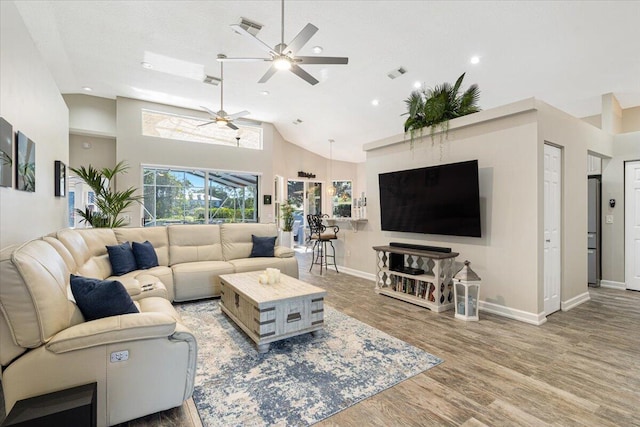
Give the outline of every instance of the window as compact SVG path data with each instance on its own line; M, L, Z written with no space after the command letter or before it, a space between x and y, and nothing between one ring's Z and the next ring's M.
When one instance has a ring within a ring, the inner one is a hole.
M332 181L333 186L336 188L335 194L332 198L332 213L334 217L352 217L352 181Z
M233 123L240 129L234 130L226 126L221 128L214 123L206 126L200 126L211 121L196 118L142 109L142 135L177 140L213 144L237 147L261 150L263 149L262 138L262 127Z
M256 203L258 192L258 175L226 172L173 169L165 168L143 167L143 196L144 222L145 226L165 225L175 223L193 224L198 223L246 222L258 222Z

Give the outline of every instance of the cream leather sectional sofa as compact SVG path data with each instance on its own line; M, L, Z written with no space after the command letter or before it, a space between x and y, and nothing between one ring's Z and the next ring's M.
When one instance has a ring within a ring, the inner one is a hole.
M224 224L220 225L172 225L167 227L65 230L0 252L0 363L3 369L1 378L7 414L18 400L91 382L97 382L98 426L112 425L181 405L193 392L196 364L197 343L192 333L182 322L170 301L184 301L220 296L219 275L274 267L291 276L298 277L298 265L292 249L275 246L275 257L251 258L252 235L265 237L278 235L274 224ZM140 312L86 321L70 296L69 287L70 274L101 279L116 279L124 285ZM160 265L147 270L134 271L121 276L112 276L106 246L129 241L151 241ZM112 353L128 350L128 361L111 363Z

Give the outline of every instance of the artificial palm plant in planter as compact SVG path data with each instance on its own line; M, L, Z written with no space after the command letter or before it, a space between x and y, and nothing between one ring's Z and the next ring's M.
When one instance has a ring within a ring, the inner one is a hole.
M124 161L120 161L114 168L107 168L97 169L91 165L87 167L69 168L90 187L95 194L95 204L98 210L93 210L86 206L85 210L76 209L77 214L81 217L83 221L95 228L113 228L123 226L126 220L121 217L119 219L120 214L133 204L139 201L141 197L132 195L138 190L133 186L121 191L115 191L114 179L118 174L126 173L128 167Z
M409 115L404 124L404 132L410 134L411 149L413 147L415 139L422 137L424 128L429 127L432 141L436 132L441 131L446 137L449 127L449 120L477 112L481 110L477 104L480 92L478 87L475 83L460 95L459 91L466 73L462 73L454 85L446 82L431 88L412 91L409 97L405 101L408 111L402 115Z
M294 207L287 201L280 206L281 216L280 215L281 223L281 236L280 243L281 245L293 248L293 237L292 233L294 221Z

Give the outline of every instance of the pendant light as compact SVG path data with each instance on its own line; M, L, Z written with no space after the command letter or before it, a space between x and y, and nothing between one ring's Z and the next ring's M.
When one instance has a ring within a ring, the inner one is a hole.
M336 194L336 189L334 185L333 186L332 175L332 146L334 141L333 139L329 139L330 147L330 152L329 173L329 180L328 178L329 184L327 190L327 194L332 197Z

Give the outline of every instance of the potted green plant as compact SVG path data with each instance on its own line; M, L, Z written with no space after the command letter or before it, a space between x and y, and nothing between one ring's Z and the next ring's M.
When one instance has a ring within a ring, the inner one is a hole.
M114 168L107 168L97 169L91 165L87 167L82 166L79 168L70 168L70 170L83 180L92 189L95 194L95 204L97 209L91 209L87 206L84 210L80 209L76 209L77 214L82 218L81 222L85 222L96 228L114 228L124 225L125 219L118 216L134 203L138 202L141 197L132 195L138 190L134 187L130 187L124 190L118 191L115 190L114 179L118 174L126 173L128 167L124 161L120 161Z
M409 115L404 124L404 131L410 135L411 148L413 148L416 137L422 138L424 128L430 127L432 142L436 132L441 131L446 137L449 127L449 120L480 111L478 104L480 91L476 84L471 85L465 92L459 94L463 79L466 73L462 73L453 86L449 83L444 83L431 88L416 90L412 91L409 97L405 101L408 111L402 115Z
M293 237L292 233L294 221L294 208L288 200L280 206L281 216L280 215L281 225L281 233L280 244L289 247L293 248Z

